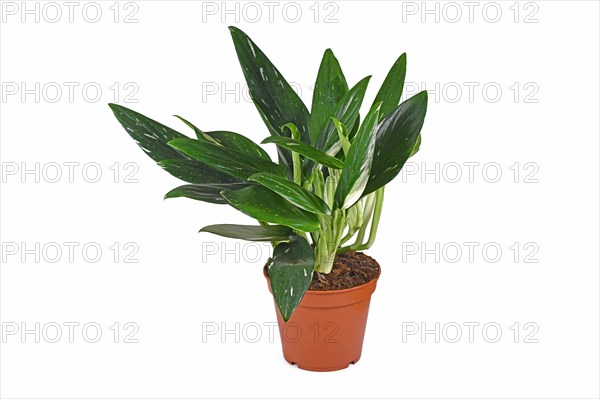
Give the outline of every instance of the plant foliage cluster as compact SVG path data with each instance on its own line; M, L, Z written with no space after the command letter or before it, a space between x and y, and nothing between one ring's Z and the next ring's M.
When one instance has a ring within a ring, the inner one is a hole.
M385 185L397 176L407 159L418 151L421 141L420 133L427 109L427 95L424 91L399 104L406 74L406 55L402 54L393 65L364 117L359 114L370 78L366 77L350 88L332 50L325 50L318 72L310 112L278 70L256 44L241 30L231 26L231 35L252 99L270 134L262 143L277 146L277 163L258 145L244 136L230 131L204 131L178 116L196 135L191 138L123 106L110 104L111 109L126 131L150 157L169 173L187 183L168 192L165 198L184 197L216 204L227 204L258 221L258 225L238 225L222 224L207 226L200 230L227 237L255 241L270 241L274 247L268 270L274 297L284 320L288 320L308 289L314 272L327 273L331 271L336 254L351 250L365 250L373 244L382 210Z

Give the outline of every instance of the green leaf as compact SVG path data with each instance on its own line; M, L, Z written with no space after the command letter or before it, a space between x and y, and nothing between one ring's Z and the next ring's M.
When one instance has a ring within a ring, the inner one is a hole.
M324 54L319 69L318 74L314 88L311 111L310 131L311 143L316 143L319 135L323 129L324 126L334 114L338 103L348 91L348 85L345 78L338 61L331 50L327 49Z
M302 141L310 143L309 129L310 117L308 110L301 99L258 46L243 32L239 28L229 27L239 61L241 66L249 89L250 95L272 136L282 136L281 127L287 123L294 123L301 132ZM292 163L291 155L287 150L279 149L280 161L291 175Z
M173 115L180 120L194 131L199 141L200 140L204 140L208 139L205 136L203 131L187 120L182 117L178 115Z
M352 142L357 132L360 125L360 114L357 114L357 118L353 128L349 133L349 140Z
M394 63L387 75L374 101L373 105L381 101L383 102L380 113L380 120L392 112L398 105L402 94L405 81L406 71L406 54L404 53Z
M382 103L380 102L373 106L365 118L359 129L355 139L349 149L335 194L335 200L339 208L346 209L352 206L355 202L359 200L368 182L374 152L375 142L376 127L379 120L379 114Z
M288 226L303 232L310 232L317 231L320 226L318 215L300 209L286 201L282 197L270 190L262 186L253 185L239 190L223 190L221 194L232 206L249 216L261 221Z
M268 268L268 273L274 298L283 320L287 322L302 299L310 285L315 262L315 255L305 238L297 236L288 243L280 243L274 250L273 257Z
M286 241L294 236L292 229L286 226L275 225L259 226L255 226L228 224L217 224L203 227L199 232L206 232L230 238L247 240L248 241Z
M252 176L247 180L256 182L276 193L294 205L309 212L323 214L330 214L330 210L326 203L320 198L310 191L301 186L281 177L266 173L260 173Z
M240 182L240 181L220 171L214 169L196 160L178 159L166 159L158 162L158 165L175 177L192 184L221 183L231 183Z
M335 118L332 118L336 128L340 142L344 155L347 155L350 148L351 144L349 140L349 134L347 129L345 125Z
M279 164L285 169L289 178L293 179L293 164L292 153L286 149L282 147L277 147L278 159ZM255 101L254 103L263 121L267 127L272 136L277 137L281 137L280 135L286 133L282 131L277 134L272 133L277 130L273 127L260 107Z
M165 195L165 199L172 198L183 197L206 202L218 204L227 204L228 202L221 196L220 192L225 189L237 190L249 186L247 183L232 183L230 184L209 184L187 185L182 185L170 191Z
M172 129L141 114L120 105L111 103L109 106L117 119L131 137L135 140L138 145L146 154L157 162L166 159L189 159L187 157L166 144L171 140L179 138L186 138L186 136Z
M411 151L409 158L413 156L419 151L421 143L421 136L419 133L419 135L416 142Z
M285 137L278 137L272 136L262 141L263 144L270 143L274 143L279 146L296 152L320 164L331 168L340 169L343 167L343 162L311 146L300 141Z
M226 131L218 131L204 132L188 121L180 116L174 115L188 126L193 129L199 141L208 141L214 144L219 144L228 148L234 149L253 156L257 156L267 161L271 161L271 159L267 153L257 144L243 135L234 132Z
M268 172L284 176L285 172L279 165L261 158L219 145L207 142L187 138L171 140L168 144L180 151L217 170L225 173L235 178L245 180L252 175L259 172Z
M340 101L336 107L334 117L345 125L350 132L357 120L358 114L371 76L368 76L363 79L352 88ZM336 129L332 120L328 120L318 138L316 148L330 155L335 155L341 147L339 142Z
M261 158L266 161L271 161L271 159L267 153L257 144L251 140L240 134L228 131L212 131L203 133L208 136L220 144L228 148L234 149L241 152L252 156Z
M411 153L416 143L425 118L427 107L427 92L423 91L401 104L390 114L382 120L377 129L373 160L368 183L363 195L370 193L390 182L398 174Z

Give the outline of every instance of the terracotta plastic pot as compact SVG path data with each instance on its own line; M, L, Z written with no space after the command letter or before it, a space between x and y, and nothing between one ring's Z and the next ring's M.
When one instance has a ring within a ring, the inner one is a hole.
M315 371L333 371L346 368L360 359L366 326L371 295L375 290L378 277L365 284L345 290L325 291L308 291L288 322L284 323L276 304L275 304L284 357L289 364L297 364L300 369ZM271 293L270 281L265 266L264 274L267 279Z

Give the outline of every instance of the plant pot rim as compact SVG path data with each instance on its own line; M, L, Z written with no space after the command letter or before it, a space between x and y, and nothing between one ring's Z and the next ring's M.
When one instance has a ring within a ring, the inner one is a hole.
M377 276L368 282L361 285L350 288L345 289L333 290L310 290L312 289L307 290L307 294L310 293L310 295L317 295L322 296L349 293L363 289L367 286L376 284L381 274L381 267ZM263 268L263 273L269 282L270 278L267 273L268 267L268 262Z

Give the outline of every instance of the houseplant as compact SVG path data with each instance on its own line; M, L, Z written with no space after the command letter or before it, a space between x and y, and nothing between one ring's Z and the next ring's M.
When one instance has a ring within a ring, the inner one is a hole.
M277 145L278 162L274 162L261 147L242 135L227 131L205 132L183 118L177 117L194 131L196 138L191 138L125 107L109 104L115 116L129 134L147 154L168 172L187 183L168 192L165 198L184 197L217 204L227 204L256 219L257 225L210 225L200 230L231 238L272 242L274 251L264 272L274 297L285 359L309 370L334 370L346 367L360 357L369 304L380 270L376 262L358 251L366 250L373 244L382 210L384 186L395 178L408 158L417 152L421 143L420 134L427 108L427 92L422 92L400 104L406 69L406 55L402 54L393 65L363 119L359 114L370 76L349 88L338 62L331 50L325 50L317 76L310 112L280 73L247 35L235 27L230 27L233 41L252 99L271 135L262 142ZM353 267L370 269L362 278L344 285L336 284L333 269L336 262L352 272ZM295 327L295 336L290 338L290 325Z

